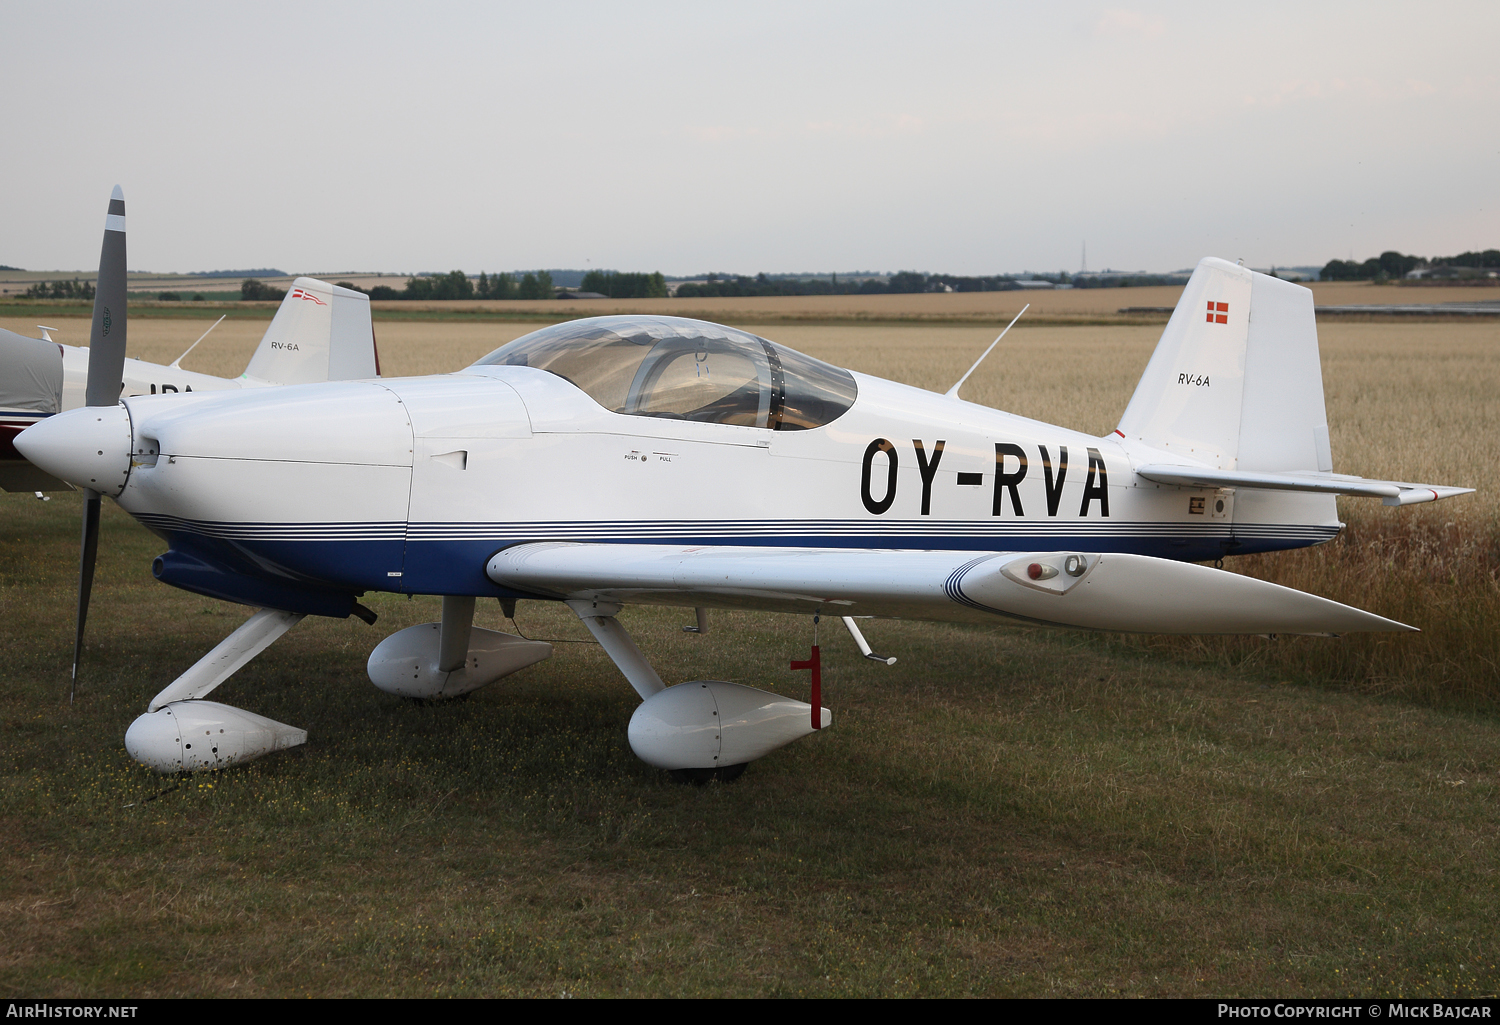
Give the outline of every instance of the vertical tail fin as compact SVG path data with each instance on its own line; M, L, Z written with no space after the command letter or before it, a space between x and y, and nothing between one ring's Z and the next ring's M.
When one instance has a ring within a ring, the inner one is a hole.
M1120 422L1119 434L1187 460L1226 470L1331 470L1332 466L1311 290L1218 259L1205 257L1196 267Z
M256 382L282 385L371 378L378 375L368 295L308 277L298 277L288 291L243 376Z

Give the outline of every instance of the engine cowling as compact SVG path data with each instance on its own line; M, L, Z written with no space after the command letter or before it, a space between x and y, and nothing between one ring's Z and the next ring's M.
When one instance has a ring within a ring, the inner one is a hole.
M750 762L812 732L811 704L727 681L692 681L664 689L642 703L633 714L628 729L629 742L635 754L650 765L669 770L722 768ZM828 708L820 708L821 727L831 726L832 714Z
M307 731L230 706L206 700L174 701L137 718L126 731L125 742L128 753L137 761L161 773L223 768L306 743Z
M385 692L404 697L424 699L450 698L469 692L549 657L553 651L552 644L479 628L472 628L465 665L447 673L437 668L441 627L438 622L406 628L387 637L372 652L367 663L367 671L372 683Z

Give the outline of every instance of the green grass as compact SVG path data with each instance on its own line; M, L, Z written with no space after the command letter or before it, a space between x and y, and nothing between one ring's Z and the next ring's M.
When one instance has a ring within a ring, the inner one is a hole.
M368 596L381 622L306 620L212 696L310 730L307 747L223 773L164 779L134 765L122 749L123 730L151 697L249 612L155 584L148 563L163 546L108 503L80 697L66 701L77 543L77 498L0 497L0 837L0 991L8 996L745 995L1492 995L1500 988L1494 910L1500 732L1493 714L1298 684L1250 665L1196 665L1193 652L1142 651L1082 635L890 622L868 625L876 649L901 658L889 669L858 658L849 639L824 623L825 695L836 724L758 762L733 786L677 787L633 757L624 734L636 697L594 644L559 643L555 657L455 704L418 707L377 692L363 675L368 650L389 631L437 617L436 600ZM788 617L716 613L704 638L681 633L690 611L627 609L623 618L666 679L724 678L803 696L807 680L785 664L806 654L811 624ZM528 635L586 640L582 627L556 606L522 602L517 617ZM489 602L480 625L504 623Z

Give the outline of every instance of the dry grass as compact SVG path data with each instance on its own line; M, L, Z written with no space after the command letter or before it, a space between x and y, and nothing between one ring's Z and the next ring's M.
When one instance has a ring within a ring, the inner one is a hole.
M384 376L408 376L448 372L462 368L502 344L538 328L541 324L480 321L376 321L375 332ZM226 378L241 375L268 327L269 317L231 316L216 328L183 362L184 369ZM178 357L209 327L213 320L186 318L152 318L135 315L130 319L129 356L165 366ZM77 316L43 321L61 329L53 334L54 340L71 345L86 345L90 322ZM0 327L35 337L35 318L0 317Z
M1380 517L1358 515L1336 542L1311 550L1246 557L1232 561L1235 570L1374 611L1421 628L1420 635L1353 634L1336 642L1305 638L1161 638L1117 643L1205 656L1215 663L1246 665L1296 681L1340 686L1434 704L1493 710L1500 706L1500 538L1492 525L1478 524L1465 517L1443 522L1437 517Z
M1483 436L1500 426L1500 362L1494 358L1500 323L1350 323L1334 321L1320 324L1325 385L1335 453L1340 471L1421 480L1482 476L1486 486L1496 468ZM1161 325L1102 325L1044 329L1022 321L965 387L965 398L1100 435L1113 429L1161 332ZM839 365L940 391L957 379L997 333L988 325L810 324L733 319L733 323ZM377 321L376 330L386 376L407 376L455 370L538 325L475 321ZM240 374L264 331L266 320L230 317L183 364L189 370L230 377ZM209 326L197 320L133 318L130 355L150 362L169 363ZM87 321L60 317L58 340L77 345L86 340ZM0 318L0 327L34 334L30 318Z
M1231 560L1231 568L1363 608L1420 627L1417 636L1356 635L1331 643L1308 639L1266 641L1239 638L1119 641L1204 656L1220 662L1245 662L1282 676L1429 701L1489 708L1500 706L1500 352L1500 326L1481 324L1425 325L1343 323L1319 326L1326 392L1336 469L1365 476L1475 487L1478 494L1421 506L1390 510L1370 500L1340 499L1341 514L1349 526L1337 541L1318 548Z
M1118 311L1125 307L1175 307L1182 290L1180 286L1155 286L1125 289L1086 289L906 295L773 297L685 299L500 302L447 302L414 304L397 301L374 304L378 314L409 315L417 309L458 313L486 310L517 315L578 317L633 312L686 316L732 323L861 322L969 322L1004 325L1029 303L1025 320L1037 323L1125 323ZM1333 282L1311 284L1317 305L1370 305L1471 301L1491 295L1489 289L1377 286L1360 282ZM1148 319L1159 323L1165 319L1159 315Z

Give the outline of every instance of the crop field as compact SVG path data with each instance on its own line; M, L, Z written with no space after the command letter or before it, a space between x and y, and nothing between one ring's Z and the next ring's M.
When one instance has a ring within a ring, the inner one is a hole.
M554 657L457 703L420 707L378 692L364 675L367 652L390 631L438 618L438 600L367 595L380 623L307 619L213 694L216 699L308 729L306 747L219 774L160 778L127 758L122 733L151 696L243 620L247 610L158 585L149 570L161 543L107 502L80 696L67 702L77 564L78 500L0 494L0 915L0 992L7 996L839 995L1496 995L1500 982L1494 903L1500 855L1500 325L1330 322L1319 326L1336 469L1340 472L1478 487L1478 495L1400 510L1347 501L1343 537L1317 549L1229 561L1228 566L1419 625L1422 634L1334 639L1164 639L878 621L866 629L876 649L900 658L892 668L861 660L848 637L824 624L825 695L835 726L755 763L735 785L677 787L631 755L624 729L637 698L575 618L547 603L521 602L513 624L484 604L477 625L558 640ZM1102 435L1113 428L1161 331L1160 323L1029 323L1029 313L965 387L965 398ZM806 317L762 305L725 319L851 369L944 391L995 336L991 323L906 323L898 315ZM707 636L683 634L690 610L627 609L621 616L667 680L723 678L805 698L808 621L770 615L714 613ZM387 376L456 370L536 323L376 319ZM231 318L183 364L230 377L241 372L267 321ZM208 326L202 319L132 317L131 355L169 363ZM82 342L87 323L54 317L58 341Z
M1057 326L1165 324L1165 313L1121 313L1122 308L1168 308L1176 305L1182 286L1149 287L878 295L499 301L382 301L371 303L377 324L390 321L515 322L534 326L562 319L632 312L692 317L733 324L775 324L868 325L1005 324L1026 306L1024 324ZM1500 288L1460 288L1431 285L1377 285L1367 282L1324 282L1310 284L1317 305L1336 306L1493 301ZM138 314L160 319L214 318L227 311L232 319L270 318L278 305L273 302L151 302L151 292L174 291L186 297L210 290L170 282L135 282L131 308ZM0 322L13 317L24 331L38 321L53 324L56 318L87 317L91 303L72 300L9 300L0 303ZM404 286L403 279L385 278L386 285Z

